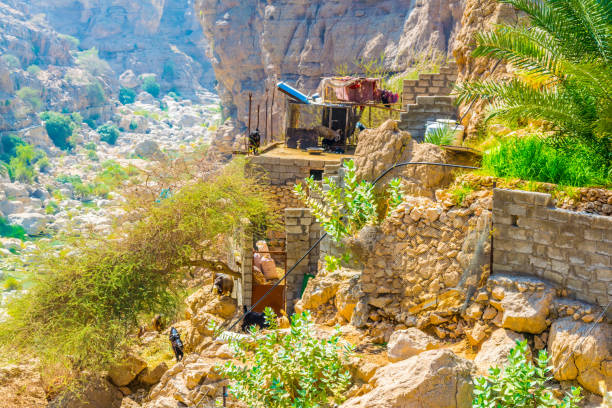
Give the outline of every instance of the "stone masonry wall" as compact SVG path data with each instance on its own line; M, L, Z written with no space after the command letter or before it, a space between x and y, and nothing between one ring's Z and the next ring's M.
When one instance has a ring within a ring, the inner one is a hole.
M435 121L438 119L457 119L457 110L454 104L455 97L449 96L416 96L416 103L406 105L407 112L400 113L400 122L398 126L401 130L409 131L413 139L420 142L423 141L428 120L429 121Z
M287 208L285 211L285 220L287 263L287 268L292 267L316 241L320 235L320 228L314 217L312 217L310 210L305 208ZM316 274L319 254L318 248L315 248L296 268L287 278L286 287L286 292L287 314L293 313L294 307L294 303L299 299L305 273Z
M567 289L578 299L603 306L612 300L612 217L576 212L554 208L550 194L514 190L494 189L493 204L493 273L522 273L538 276Z
M252 288L253 280L252 276L253 258L253 253L252 246L253 238L252 234L243 232L249 230L249 223L245 222L241 230L236 231L233 236L228 241L228 257L227 261L230 268L241 271L242 276L242 280L234 279L234 293L237 300L238 306L246 305L250 307L252 298Z
M458 74L457 64L453 63L448 66L440 68L440 73L436 74L420 74L417 80L404 80L403 85L403 101L404 105L415 104L418 96L424 96L447 95L451 93L453 85L456 82Z

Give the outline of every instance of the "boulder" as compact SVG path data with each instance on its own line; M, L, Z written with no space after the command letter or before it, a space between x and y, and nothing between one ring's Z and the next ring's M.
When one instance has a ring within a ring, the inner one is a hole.
M112 382L119 387L128 385L130 383L147 367L147 363L141 358L133 354L129 354L119 363L114 365L109 371L108 375Z
M138 156L149 159L152 158L158 158L162 156L162 152L159 148L159 146L155 141L151 140L146 140L136 145L135 150L134 148L134 153Z
M10 216L9 215L23 212L24 208L23 202L18 200L5 200L0 202L0 212L6 217Z
M138 381L143 384L148 385L153 385L157 383L161 378L164 373L168 370L168 365L164 362L159 364L153 369L146 367L138 376Z
M507 363L507 356L510 350L516 346L516 342L524 340L524 337L520 334L503 328L499 328L492 333L490 338L484 342L474 360L474 363L479 374L483 375L488 374L489 367L501 367Z
M394 362L401 361L428 350L439 348L439 343L436 339L416 328L409 328L405 330L398 330L392 333L387 346L387 355L390 361Z
M350 322L352 318L355 308L359 300L360 293L361 293L359 284L360 274L357 274L351 278L350 278L348 282L341 284L336 294L335 301L335 305L339 315L347 321Z
M471 374L474 368L471 362L455 355L452 351L445 349L427 351L408 359L379 368L370 382L372 390L361 396L351 398L341 405L342 408L427 408L431 407L442 408L467 408L472 406L472 395Z
M137 75L131 70L126 70L120 75L119 80L120 83L122 87L129 88L135 88L139 86L140 85L140 81Z
M548 339L548 350L554 370L554 377L558 380L577 380L583 387L592 392L601 395L602 391L599 386L599 381L604 381L608 390L612 387L612 324L598 323L592 331L588 333L592 325L567 317L555 321L551 326Z
M527 291L523 292L517 291L506 291L504 296L501 300L501 308L503 312L502 323L502 327L518 332L522 332L536 334L542 333L548 327L546 322L555 292L553 288L546 286L544 289L535 291Z
M86 388L81 392L67 392L58 396L54 400L49 403L49 408L120 408L122 403L123 395L119 389L105 379L96 377L88 379L86 383Z
M218 323L221 323L219 318L214 316L213 315L202 310L201 309L198 313L191 318L191 323L196 330L202 335L206 336L210 336L214 333L209 328L210 321L214 321Z
M29 196L29 191L27 185L20 183L14 182L16 183L4 183L0 188L0 189L4 190L6 197L13 198L24 198Z
M44 230L48 222L48 217L42 214L36 213L16 213L8 216L8 219L11 224L15 224L20 226L24 228L27 234L32 236L41 234Z
M136 101L145 104L154 105L156 102L155 98L150 94L147 92L143 91L137 94Z

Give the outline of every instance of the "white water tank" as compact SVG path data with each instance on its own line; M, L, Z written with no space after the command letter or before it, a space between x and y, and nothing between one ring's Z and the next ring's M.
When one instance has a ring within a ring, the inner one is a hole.
M459 125L455 120L449 119L438 119L434 122L428 121L425 134L426 135L435 129L441 129L447 127L453 128L455 135L453 145L461 145L463 141L463 137L465 129L463 125Z

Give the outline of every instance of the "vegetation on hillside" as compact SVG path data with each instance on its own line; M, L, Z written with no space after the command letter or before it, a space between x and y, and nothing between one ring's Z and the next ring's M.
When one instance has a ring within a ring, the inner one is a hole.
M250 332L247 339L230 339L230 344L240 365L230 361L218 368L222 375L233 381L228 390L234 397L251 407L264 408L317 407L343 402L343 393L350 385L351 375L342 365L352 353L352 348L341 341L339 330L328 339L317 339L313 333L314 325L308 312L293 315L291 319L291 330L286 333L278 332L277 320L271 309L266 308L266 318L271 330L264 334L260 333L255 329Z
M118 100L124 105L129 104L134 102L136 98L136 92L130 89L123 87L122 87L119 92Z
M40 117L44 122L45 128L50 138L57 147L63 150L67 150L73 147L72 141L70 139L76 126L69 116L57 112L49 111L41 114Z
M119 130L116 125L112 124L105 124L97 128L97 131L100 136L100 140L109 144L114 146L120 134Z
M227 166L205 177L196 178L166 199L154 200L140 191L129 207L130 222L124 222L108 237L95 236L65 237L69 250L61 251L55 256L48 256L42 243L32 287L25 296L12 300L8 306L9 318L0 324L0 342L4 350L38 356L46 369L63 366L73 368L75 375L86 370L103 368L120 356L129 340L128 334L137 327L139 316L159 312L171 317L182 299L180 280L190 267L209 267L220 264L206 257L216 254L218 239L234 231L246 218L258 226L275 217L266 195L245 173L243 161L235 161ZM166 186L165 180L157 180L157 189Z
M502 369L498 367L489 367L489 376L483 377L477 377L474 381L474 393L473 408L524 408L543 407L566 408L578 408L578 403L582 398L580 388L572 387L570 394L566 395L561 402L554 398L551 390L547 388L546 383L551 379L548 354L544 350L540 351L534 366L527 354L527 340L517 342L516 347L510 350L507 365Z
M32 111L37 112L41 110L43 106L43 103L41 97L41 92L32 88L28 87L22 87L15 93L19 98L25 102Z
M142 85L142 90L150 94L155 98L159 97L160 90L160 86L157 82L153 76L146 76L148 77L144 77Z
M586 159L591 162L590 171L598 175L604 173L609 180L612 175L612 69L612 8L607 1L591 0L576 1L568 0L499 0L512 5L529 16L529 25L501 25L493 31L477 34L477 48L472 52L472 57L487 57L500 59L512 65L517 71L512 79L504 82L489 80L464 83L457 87L458 101L466 104L478 99L489 101L489 110L486 119L500 118L513 122L529 120L541 120L552 125L555 135L542 141L554 149L563 151L566 156L575 158L588 152ZM530 141L532 148L538 143Z
M11 181L18 181L26 183L30 183L35 180L38 173L38 171L46 171L50 164L46 155L42 150L34 148L32 145L23 144L16 147L16 153L5 166Z
M78 66L84 69L88 72L95 77L101 76L108 75L113 72L110 65L104 60L99 57L97 48L93 47L91 49L83 51L77 53L76 61Z

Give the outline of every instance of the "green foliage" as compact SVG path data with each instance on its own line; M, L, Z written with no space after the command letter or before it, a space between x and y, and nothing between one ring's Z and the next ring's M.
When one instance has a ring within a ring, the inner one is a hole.
M0 57L5 64L10 68L13 69L17 69L21 68L21 64L20 61L15 55L11 54L5 54Z
M136 121L132 120L131 122L130 120L129 129L132 130L136 130L138 127L138 123Z
M515 122L526 119L544 120L554 125L561 147L570 147L576 139L586 145L605 162L608 169L612 166L612 97L610 91L612 87L612 9L607 2L596 0L575 1L571 0L499 0L512 5L529 17L529 25L508 26L504 25L498 26L495 31L482 33L477 36L477 48L472 52L472 57L487 57L504 60L516 69L514 78L505 82L496 82L491 80L467 82L457 86L458 102L467 104L479 99L489 102L488 120L497 117Z
M34 76L36 76L41 70L41 68L37 65L33 64L29 66L28 65L27 72Z
M179 99L179 96L176 91L171 91L166 94L176 101L180 100Z
M73 112L69 115L72 120L76 125L80 125L83 123L83 119L82 115L78 112Z
M169 61L166 61L163 67L162 78L166 81L170 82L174 80L175 78L175 66L173 61L171 60L167 60Z
M86 150L95 151L97 150L97 146L96 144L92 142L89 142L85 144L84 147Z
M2 285L4 290L9 291L16 290L20 290L22 289L22 285L20 281L13 277L7 277L9 278L5 279Z
M80 42L80 40L73 36L65 34L58 34L58 37L66 41L70 44L70 48L74 50L78 49Z
M474 191L473 187L466 183L462 183L450 189L450 193L452 198L455 205L463 206L466 198Z
M104 124L97 129L97 131L100 136L100 140L114 146L120 134L120 133L116 125L110 124Z
M435 129L431 129L425 134L424 142L434 144L439 146L444 145L452 145L455 140L455 133L454 128L448 125L444 125Z
M59 366L72 367L79 373L103 368L120 357L123 349L130 341L130 333L137 329L140 316L159 313L172 317L182 302L182 283L189 268L216 254L214 245L202 245L233 233L247 219L257 226L274 217L273 209L263 189L245 175L244 160L231 163L205 180L198 178L173 193L171 197L156 203L153 197L159 197L159 191L145 197L141 192L129 208L132 222L118 225L109 237L96 236L64 237L68 249L53 253L58 256L47 256L50 250L43 242L34 268L38 271L26 295L9 301L8 318L0 323L0 345L3 351L22 352L38 356L44 369Z
M104 90L100 82L96 80L88 84L86 88L87 96L90 103L94 106L98 106L103 104L106 102L106 98Z
M21 138L15 135L11 134L2 135L0 139L1 150L0 159L1 160L8 163L11 159L17 155L17 147L26 144Z
M316 339L313 333L314 326L308 311L291 316L291 331L282 334L277 329L276 317L270 308L265 308L266 320L270 325L271 330L263 334L252 328L247 340L230 339L230 344L240 364L229 361L223 366L217 367L221 374L233 381L228 390L234 397L251 407L271 408L310 407L330 406L343 400L343 393L350 385L351 375L342 365L352 353L352 347L340 341L339 329L330 339Z
M45 213L51 215L53 215L59 212L59 206L55 201L51 200L51 202L50 200L45 208Z
M561 149L536 136L520 138L509 138L502 140L498 146L486 152L483 157L482 167L486 172L499 177L514 177L526 180L545 182L571 186L610 185L612 180L606 169L606 165L599 156L595 154L586 146L582 144L576 144L571 148Z
M20 226L16 225L10 225L6 219L0 216L0 237L17 238L22 240L26 240L26 232L24 228Z
M154 97L156 98L159 96L160 90L160 86L157 82L153 76L148 76L143 79L142 89L150 94Z
M119 100L123 105L130 104L134 102L136 98L136 92L131 89L126 88L122 87L119 92Z
M40 117L44 122L46 131L51 139L58 148L65 150L72 148L72 143L69 138L71 137L75 126L70 117L57 112L48 111L40 115Z
M552 378L549 374L551 370L548 366L549 360L546 351L541 350L534 366L527 358L527 341L517 341L516 347L511 350L508 356L508 362L502 371L499 367L489 368L489 377L479 377L474 380L474 393L473 408L538 408L542 407L569 408L578 408L578 402L582 399L580 395L580 388L572 387L570 394L566 395L562 401L557 401L553 396L551 391L547 389L545 383Z
M42 109L43 105L41 97L41 92L32 88L28 87L21 87L16 93L18 97L22 100L34 111L39 111Z
M112 70L110 66L107 62L100 58L98 54L98 50L93 46L91 49L80 52L77 53L76 61L78 66L84 69L94 76L102 76L111 74Z
M343 164L344 172L343 187L338 186L333 179L325 178L324 183L328 185L329 189L324 191L319 183L310 177L305 180L311 194L306 193L301 184L296 184L293 191L311 210L324 229L335 242L341 242L343 238L354 235L366 225L376 223L379 218L373 185L369 182L357 180L354 162L351 160ZM389 187L393 195L393 206L389 206L391 210L401 202L401 196L398 180L394 180Z
M16 147L16 156L11 159L6 167L9 175L12 181L18 181L26 183L31 183L37 177L37 169L44 171L49 167L49 162L45 153L41 149L36 149L31 145L20 145Z
M95 150L88 150L87 155L90 160L94 161L98 161L99 159Z

